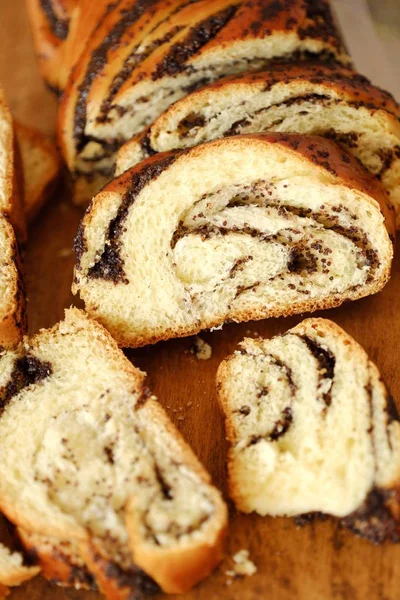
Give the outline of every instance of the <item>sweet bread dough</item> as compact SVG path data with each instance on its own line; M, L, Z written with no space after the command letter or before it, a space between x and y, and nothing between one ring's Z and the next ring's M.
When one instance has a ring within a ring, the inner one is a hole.
M265 134L224 138L180 152L160 154L127 171L108 185L95 197L80 226L75 245L77 257L73 290L84 300L87 311L106 326L121 346L138 346L169 338L195 334L202 329L216 327L227 321L245 321L333 307L379 291L388 279L393 252L394 214L380 183L334 143L322 138L284 134Z
M76 554L94 577L100 589L109 600L122 600L138 589L155 589L156 583L166 592L175 593L184 592L209 574L222 558L227 516L226 508L218 491L210 483L210 477L144 385L144 375L128 361L109 334L98 324L76 309L69 309L64 320L51 329L42 331L13 352L6 353L0 360L0 509L16 526L43 538L35 543L40 555L46 554L46 542L69 540L72 545L63 552L77 565ZM22 432L27 432L21 445Z
M400 108L391 95L372 85L366 78L343 66L331 64L304 64L293 65L276 65L265 72L244 75L214 83L188 95L173 105L156 120L149 128L126 143L118 152L116 170L117 175L153 154L192 146L214 139L232 135L272 131L319 135L333 140L361 161L365 167L381 180L400 217Z
M345 526L374 542L400 541L399 505L400 447L400 426L398 413L377 369L365 352L351 337L331 321L320 319L307 319L287 332L270 339L245 339L236 351L220 365L217 377L218 395L225 413L227 434L230 445L228 460L230 494L239 510L274 516L295 516L322 512L339 518Z
M122 0L115 5L105 7L102 17L98 18L98 26L81 52L65 88L59 111L59 141L66 163L75 180L75 202L87 202L113 175L116 152L123 142L142 130L174 102L191 91L227 75L257 70L279 57L289 61L298 61L311 57L348 63L349 59L342 47L327 0L287 0L280 2L269 0L201 0L193 3L187 0L133 2L129 0ZM80 18L85 23L89 20L83 10Z

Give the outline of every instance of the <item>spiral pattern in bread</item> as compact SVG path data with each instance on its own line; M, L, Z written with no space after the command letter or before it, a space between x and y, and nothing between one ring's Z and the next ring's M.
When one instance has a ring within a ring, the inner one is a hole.
M38 553L44 576L58 571L63 584L70 569L70 584L93 584L93 578L108 600L123 600L150 589L158 589L156 582L167 593L181 593L188 590L212 571L222 558L227 516L226 507L218 491L210 484L210 477L168 418L160 405L144 385L144 375L129 362L108 333L82 311L69 309L64 320L49 330L43 330L14 351L3 353L0 359L0 509L18 529L26 546L33 545ZM63 557L68 561L63 570L59 564ZM59 554L51 559L51 547ZM24 438L15 435L16 428Z
M168 4L160 0L133 1L122 0L105 11L76 65L66 86L59 114L59 139L68 167L76 179L75 198L77 202L87 200L112 176L116 151L121 144L148 125L174 102L192 90L226 75L259 69L278 57L289 60L297 60L315 56L347 63L349 59L343 50L337 34L327 0L288 0L277 2L270 0L200 0L193 2L186 0L175 0Z
M305 64L291 66L276 64L267 71L226 79L203 88L181 99L160 116L149 128L126 143L118 152L116 174L120 173L153 154L192 146L216 138L239 134L271 131L321 135L335 141L361 161L365 167L381 180L396 208L400 222L400 107L389 94L372 85L366 78L338 64Z
M307 319L292 329L269 340L245 339L236 351L221 364L217 376L217 389L226 418L227 433L230 444L228 459L230 494L239 510L274 516L297 516L312 513L324 513L338 517L350 529L374 542L400 541L399 496L400 462L400 425L398 413L376 367L357 343L334 323L323 319Z
M393 211L379 182L332 142L316 137L276 134L229 137L181 152L161 154L126 172L107 186L97 195L82 222L76 241L77 260L74 289L84 299L87 311L106 326L121 345L136 346L172 337L194 334L202 329L219 326L227 320L240 321L285 315L335 306L379 291L388 279L392 257Z

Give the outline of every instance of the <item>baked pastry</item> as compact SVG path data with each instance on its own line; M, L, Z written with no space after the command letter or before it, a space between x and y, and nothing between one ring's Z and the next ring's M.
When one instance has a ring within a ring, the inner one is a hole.
M56 92L60 92L59 85L59 72L62 67L63 55L63 45L68 35L70 21L73 10L80 0L26 0L26 4L30 21L32 27L33 39L41 73L49 87Z
M8 218L12 224L20 241L24 241L26 237L26 226L23 205L22 182L22 173L12 117L3 92L0 87L0 212Z
M154 153L193 146L209 140L230 135L269 131L290 132L320 135L333 139L362 162L367 169L380 178L397 210L400 225L400 107L389 94L372 85L367 79L344 66L328 64L278 65L265 72L244 75L214 83L186 96L167 110L144 132L126 143L118 152L116 174L119 174Z
M349 59L342 47L335 27L327 0L287 0L283 2L268 0L200 0L194 3L183 0L174 0L167 4L161 0L147 3L120 0L112 9L106 8L97 28L81 53L65 89L59 112L59 140L65 160L76 181L75 198L77 203L88 201L113 175L116 149L149 124L174 102L192 90L230 74L258 70L278 57L291 61L314 57L348 63ZM83 11L80 18L86 20Z
M24 182L24 208L27 220L31 222L41 209L44 204L51 196L55 189L60 174L61 166L61 162L54 143L39 131L35 129L16 122L16 131L21 157Z
M220 365L217 377L218 394L226 417L226 429L230 446L228 460L230 494L239 510L274 516L296 516L311 513L325 513L339 518L345 526L374 542L400 541L400 499L399 494L400 468L400 426L398 413L377 369L365 352L351 337L331 321L320 319L307 319L292 329L269 340L245 339L236 351Z
M76 265L73 291L81 296L88 312L106 326L121 346L138 346L173 337L192 335L206 328L218 327L226 321L245 321L333 307L379 291L388 279L392 257L394 214L380 183L334 143L319 137L277 134L265 134L224 138L184 151L156 155L124 173L107 186L95 197L82 222L75 243Z
M211 572L221 559L227 517L226 508L219 493L210 483L210 478L167 417L161 407L144 386L144 375L129 362L106 331L79 310L70 308L62 322L26 341L23 349L7 353L0 364L2 375L2 413L0 417L0 508L16 526L41 538L34 543L43 565L52 540L59 551L66 539L70 542L64 553L67 561L77 564L76 555L93 575L101 591L110 599L126 599L138 588L155 590L157 584L166 592L177 593L185 591ZM21 445L15 435L15 428L23 432L29 423L29 434Z
M4 545L0 543L0 598L5 598L8 594L8 587L17 586L34 577L40 572L40 568L37 566L24 566L24 558L22 554L18 552L13 552Z
M26 331L26 305L24 285L21 270L21 266L16 238L12 227L6 218L0 215L0 355L4 348L8 348L14 346L22 337Z
M21 194L20 181L22 174L18 160L19 156L15 138L12 117L4 98L2 90L0 88L0 298L0 347L5 348L12 346L20 340L26 329L25 299L17 241L13 226L14 225L20 240L25 239L26 232L25 225L25 219L21 202Z

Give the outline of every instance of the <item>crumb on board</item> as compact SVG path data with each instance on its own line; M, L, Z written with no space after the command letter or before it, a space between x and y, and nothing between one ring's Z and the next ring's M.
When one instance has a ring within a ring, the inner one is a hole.
M212 354L212 349L210 345L198 336L196 336L193 343L191 347L191 352L195 355L198 360L207 360L211 358Z
M243 549L235 554L232 558L234 564L232 568L226 571L228 578L226 582L227 585L231 585L234 579L241 578L247 576L252 576L257 572L257 568L249 556L249 550Z

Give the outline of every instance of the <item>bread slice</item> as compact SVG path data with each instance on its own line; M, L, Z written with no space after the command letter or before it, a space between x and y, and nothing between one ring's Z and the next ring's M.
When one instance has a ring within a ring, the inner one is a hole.
M329 308L377 292L385 285L390 273L394 216L380 183L334 143L318 137L276 134L264 134L224 138L181 152L157 155L121 175L95 197L81 224L75 246L77 258L73 291L81 296L89 313L105 325L122 346L138 346L174 337L194 334L205 328L217 327L226 321L244 321Z
M294 328L269 340L245 339L236 351L220 365L217 376L218 395L226 417L226 429L230 446L228 460L230 494L238 510L274 516L295 516L312 513L324 513L341 519L344 525L374 542L400 541L400 430L399 415L377 369L365 352L352 338L335 324L325 319L307 319Z
M32 221L35 216L39 213L44 204L51 196L54 191L60 174L61 166L60 158L54 143L39 131L20 123L16 123L16 132L21 156L24 181L24 208L27 220Z
M0 87L0 213L6 216L12 224L20 241L26 240L26 225L23 207L23 184L21 164L14 130L14 125L10 110L6 102L4 94Z
M122 0L112 9L105 7L104 14L79 59L67 83L60 107L59 120L59 139L65 160L76 181L75 202L87 202L112 176L118 147L152 122L169 106L192 90L228 75L258 70L277 58L296 61L318 56L322 60L336 60L345 64L349 63L349 58L343 49L335 27L327 0L287 0L283 2L266 2L262 0L200 0L195 3L181 0L140 3ZM79 17L85 21L85 11Z
M31 26L36 53L39 63L40 71L48 86L57 93L60 91L59 84L59 73L62 68L63 56L63 45L68 35L70 19L75 8L78 4L80 0L26 0L26 5Z
M219 492L210 483L210 478L160 407L144 386L144 374L131 365L105 330L77 309L70 309L62 322L26 341L22 351L7 354L1 364L3 392L2 413L0 419L0 508L16 526L41 537L59 541L58 548L67 540L72 544L66 553L76 565L75 553L94 576L101 591L109 598L125 599L137 589L154 589L156 582L166 592L177 593L185 591L211 572L221 559L227 514ZM15 429L25 431L30 430L22 445L15 435ZM36 546L39 554L48 553L39 542Z
M17 243L13 229L8 220L0 215L0 356L4 349L12 347L21 340L22 336L26 333L27 322L26 315L26 302L24 285L21 270L21 266Z
M367 79L348 68L339 65L310 63L289 66L279 63L265 72L244 75L224 80L205 87L186 96L168 109L144 132L126 143L118 152L116 170L117 175L154 153L193 146L209 140L237 134L272 131L320 135L333 139L362 162L367 169L380 178L397 210L400 226L400 107L389 94L372 85Z

